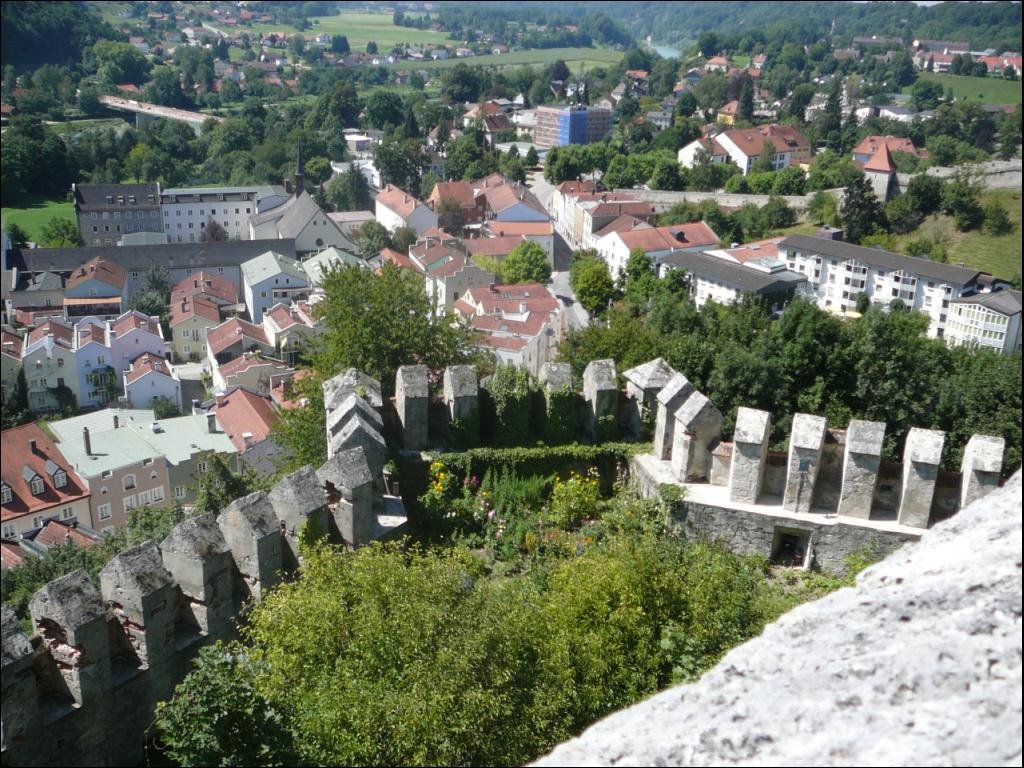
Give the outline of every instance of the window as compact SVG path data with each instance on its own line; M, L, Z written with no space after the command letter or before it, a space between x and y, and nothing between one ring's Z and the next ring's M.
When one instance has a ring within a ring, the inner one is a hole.
M16 537L16 525L9 523L3 525L2 530L2 537L6 539L12 539Z
M67 475L63 470L59 470L53 475L54 485L57 488L64 488L67 484Z
M142 464L144 466L148 466L152 464L152 458L145 458L147 459L143 459Z
M43 480L38 476L33 477L30 483L31 493L36 496L40 495L44 492L45 488Z
M123 498L123 506L125 513L126 513L135 508L136 508L136 499L135 495L130 495Z
M10 487L5 484L0 487L0 498L3 504L7 504L11 503L12 499L12 491Z
M174 499L181 499L185 498L186 494L186 488L183 486L174 486Z
M152 499L151 491L147 490L143 490L138 495L138 503L142 506L147 505L151 503Z
M163 501L165 497L164 496L164 490L162 486L153 489L151 493L152 495L152 500L154 503Z
M130 474L125 476L123 480L123 490L127 491L136 488L136 479L134 474Z
M60 520L68 520L74 518L74 512L73 507L69 506L62 508L60 516Z
M203 461L199 461L197 464L197 470L200 472L207 472L207 462Z
M64 359L62 358L58 358L57 361L57 367L63 367L64 365Z
M106 503L101 505L97 509L98 517L101 521L110 519L112 517L111 504Z
M41 528L45 518L41 515L32 518L32 524L33 528Z

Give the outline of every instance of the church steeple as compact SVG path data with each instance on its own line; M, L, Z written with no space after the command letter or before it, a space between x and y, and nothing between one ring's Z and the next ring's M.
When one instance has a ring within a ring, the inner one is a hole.
M294 179L295 196L300 197L304 189L304 165L302 157L302 148L300 143L297 149L297 156L296 169Z

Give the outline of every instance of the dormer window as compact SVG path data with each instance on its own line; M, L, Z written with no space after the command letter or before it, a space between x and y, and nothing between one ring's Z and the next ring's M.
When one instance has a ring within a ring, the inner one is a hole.
M3 504L9 504L12 502L13 496L11 488L6 484L2 484L0 487L0 498Z
M42 495L45 489L44 481L37 475L32 478L30 482L31 493L36 496Z
M67 477L66 473L62 470L58 470L53 476L53 480L55 488L64 488L67 484Z

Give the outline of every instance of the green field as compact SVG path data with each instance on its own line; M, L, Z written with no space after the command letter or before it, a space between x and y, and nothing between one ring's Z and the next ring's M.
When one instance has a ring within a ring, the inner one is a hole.
M1014 229L1006 235L995 236L979 231L952 234L948 262L954 264L960 264L985 271L998 277L1009 279L1022 274L1022 242L1021 237L1022 203L1021 190L991 190L982 195L983 203L998 202L1008 211L1010 220L1014 223ZM927 231L929 225L927 221L917 232Z
M459 63L476 66L546 65L560 59L566 62L572 69L577 70L581 66L591 69L617 63L622 59L624 53L608 49L588 48L552 48L514 51L504 54L419 62L408 60L397 62L393 67L403 69L440 69L453 67Z
M919 77L924 80L936 82L944 88L952 88L954 97L959 100L996 104L1019 104L1022 100L1022 81L1011 81L996 77L976 77L920 72ZM904 87L904 92L909 93L912 86Z
M448 40L446 33L395 26L391 14L364 13L343 11L333 16L310 17L311 28L302 32L307 39L320 34L345 35L353 51L363 51L368 41L375 41L382 51L386 51L398 43L437 46L457 42ZM245 31L265 33L278 32L292 34L300 30L289 25L279 24L256 24L249 27L238 27L239 32Z
M61 217L75 220L74 203L63 201L38 201L40 202L21 208L2 208L0 215L2 226L6 227L9 223L16 224L26 231L31 241L38 242L41 228L52 218Z

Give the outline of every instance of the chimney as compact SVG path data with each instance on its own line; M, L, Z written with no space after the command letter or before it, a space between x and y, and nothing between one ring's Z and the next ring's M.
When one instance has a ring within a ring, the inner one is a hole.
M216 417L215 413L208 413L206 414L208 432L212 434L216 433L217 431Z
M245 449L248 449L252 447L254 440L254 435L250 432L244 432L242 435L243 440Z
M200 400L196 399L191 399L191 411L194 415L199 413Z
M28 444L31 455L36 453L36 439L29 439Z
M115 430L119 428L119 418L118 416L115 412L113 415L113 427Z
M88 427L83 427L83 440L85 451L88 456L92 456L91 446L91 442L90 435Z

